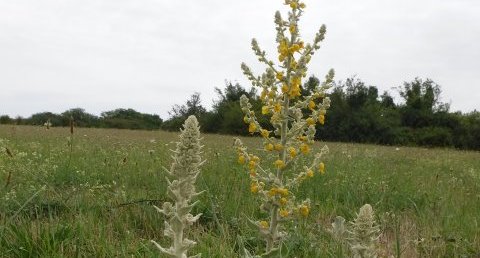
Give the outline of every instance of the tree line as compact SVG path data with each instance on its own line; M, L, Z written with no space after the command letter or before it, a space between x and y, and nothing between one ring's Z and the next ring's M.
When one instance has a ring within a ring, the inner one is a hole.
M424 80L417 78L396 88L401 99L398 104L387 90L380 95L377 87L369 85L354 76L344 81L337 82L329 94L332 104L326 115L325 125L318 127L318 137L330 141L354 142L390 145L402 145L440 147L454 147L460 149L469 149L480 150L480 112L474 111L468 113L450 112L449 105L440 101L441 87L430 79ZM77 126L86 127L157 130L178 130L189 114L197 116L203 132L238 135L247 135L248 131L243 121L243 115L239 103L240 97L245 94L251 99L256 114L261 114L261 102L255 89L248 90L237 83L227 82L223 89L215 88L217 97L211 109L207 110L202 104L200 94L194 92L185 103L174 105L169 113L170 117L164 121L158 115L141 113L131 109L120 109L104 112L98 117L80 108L71 109L60 114L45 112L34 114L28 118L0 116L0 124L44 125L47 121L53 126L68 126L72 118ZM307 94L320 84L318 78L311 76L301 88ZM268 117L259 115L261 125L268 126Z
M357 77L351 77L344 81L336 82L329 95L332 104L326 115L325 125L317 127L318 138L333 141L368 143L388 145L424 146L433 147L454 147L460 149L469 149L480 150L480 112L474 111L468 113L456 112L450 112L449 105L440 101L441 90L440 86L430 79L424 80L417 78L396 88L402 100L397 103L390 93L386 91L380 94L377 87L368 85ZM211 111L207 111L201 104L199 93L194 93L184 105L175 105L170 112L171 117L162 124L162 128L168 130L178 130L183 120L190 115L196 115L199 119L203 132L225 134L248 135L247 127L243 121L243 114L240 108L239 102L241 95L246 94L252 102L256 114L261 114L261 103L255 89L247 90L238 84L227 83L224 89L214 88L218 96ZM320 84L320 80L312 75L302 87L306 95ZM262 126L268 126L267 117L260 116Z

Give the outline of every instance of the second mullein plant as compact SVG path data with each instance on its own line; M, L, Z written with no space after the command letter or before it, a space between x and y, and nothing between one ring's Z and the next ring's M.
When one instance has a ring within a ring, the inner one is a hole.
M242 62L241 69L251 82L253 86L261 88L262 115L269 117L272 130L262 127L258 121L256 113L252 110L252 106L246 96L242 96L240 102L242 110L245 115L244 120L248 125L248 129L251 134L260 134L263 138L263 144L262 149L267 153L266 158L262 160L244 146L240 139L236 139L235 146L238 152L238 162L242 164L247 168L250 178L250 191L257 196L260 201L260 208L267 213L267 217L253 221L266 244L264 255L272 254L279 250L282 242L288 235L285 224L292 220L308 216L310 211L310 199L298 200L294 194L303 181L313 177L317 173L321 174L325 173L325 165L322 161L322 156L328 152L328 148L324 146L319 153L312 154L311 150L316 132L316 125L324 125L326 112L330 105L330 100L324 93L332 85L334 74L333 69L328 73L325 80L320 86L305 94L301 87L302 81L307 76L307 68L312 56L320 47L320 43L324 38L327 29L323 24L316 34L312 44L306 43L300 38L298 25L299 19L305 10L305 4L297 0L286 0L285 4L290 10L285 20L277 10L275 20L277 34L276 38L279 64L275 63L267 58L265 51L261 50L256 40L252 39L252 48L259 61L266 65L266 71L260 76L255 76L247 65Z
M169 177L167 180L168 184L167 193L168 197L175 203L165 202L161 208L155 207L158 211L166 216L164 235L172 240L172 244L169 248L165 248L152 240L152 241L162 253L170 257L179 258L196 257L200 257L200 254L192 256L187 256L187 252L197 243L185 237L185 229L198 220L201 214L193 216L190 212L196 203L191 200L200 194L196 190L195 183L196 179L200 172L199 168L202 164L201 151L199 124L195 116L191 116L186 119L180 135L180 140L177 144L172 156L173 160L170 169L165 169Z

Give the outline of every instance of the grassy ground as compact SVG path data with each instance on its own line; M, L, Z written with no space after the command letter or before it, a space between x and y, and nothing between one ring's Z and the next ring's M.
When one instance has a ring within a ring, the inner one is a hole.
M68 128L53 128L0 126L0 147L8 147L14 157L9 156L3 149L0 155L0 257L159 257L158 252L148 240L153 239L163 243L163 218L151 205L165 202L166 182L162 166L170 166L170 150L177 139L177 133L98 129L76 129L72 140ZM312 211L309 219L291 225L291 238L283 245L282 252L286 257L343 257L345 250L327 233L331 223L338 214L352 220L359 207L366 203L373 204L382 233L380 244L382 258L391 255L405 257L480 257L480 153L440 149L402 148L340 143L328 143L330 153L326 159L327 174L305 181L298 194L312 199ZM237 236L243 236L248 248L254 250L262 245L255 237L257 232L248 225L246 218L262 218L257 202L250 192L248 175L237 162L231 136L206 135L204 139L206 163L198 180L198 188L207 192L200 197L201 204L194 211L204 213L199 223L190 231L190 237L199 240L194 252L201 252L204 257L238 257ZM255 146L259 138L245 138L246 145ZM318 149L323 145L318 143L314 146Z

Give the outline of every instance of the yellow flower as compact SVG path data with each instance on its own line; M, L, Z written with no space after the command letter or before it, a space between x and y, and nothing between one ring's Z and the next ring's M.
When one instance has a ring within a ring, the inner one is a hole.
M254 169L256 166L256 162L252 160L250 160L248 164L249 168L250 169Z
M261 137L268 138L269 136L269 131L265 129L261 129L260 132L260 134L263 136Z
M250 119L246 116L245 115L243 119L245 123L249 123Z
M315 125L315 122L313 118L310 117L306 119L307 124L310 125Z
M306 174L307 174L307 176L311 178L312 176L313 178L314 174L313 170L309 169Z
M265 89L263 89L261 93L261 96L260 97L262 100L266 98L268 91Z
M296 30L296 25L295 24L291 24L289 27L289 31L292 33L294 33Z
M299 44L293 44L292 47L291 46L293 52L299 51L301 48Z
M269 112L269 107L267 106L263 106L262 109L262 113L263 115L267 115Z
M288 196L289 192L288 193L288 189L284 188L278 188L277 191L277 193L283 196L284 197Z
M245 156L244 155L240 155L238 158L238 163L243 165L244 163L245 165Z
M299 211L302 216L307 217L309 214L310 209L309 208L307 205L302 204L299 208Z
M249 174L251 178L252 177L256 177L257 173L256 175L256 170L255 169L251 169Z
M252 154L250 158L255 162L257 162L261 159L257 156L253 155Z
M274 163L275 166L279 169L281 169L285 167L285 164L283 160L276 160Z
M255 124L256 123L251 122L249 125L249 129L248 129L251 134L252 134L256 131L257 127Z
M292 9L296 9L298 7L296 2L292 1L290 4L290 6Z
M273 151L274 149L274 145L270 143L269 143L265 145L265 150L269 151Z
M290 147L288 150L291 157L292 158L294 158L297 154L297 152L295 148L294 147Z
M282 197L279 201L282 206L286 205L288 200L286 199L288 198Z
M281 91L282 89L282 93L287 93L289 89L287 84L284 83L282 86Z
M280 53L279 60L282 55L284 59L285 57L288 53L288 45L286 40L285 39L280 42L278 47L277 48L279 55Z
M304 3L300 3L299 7L300 5L300 9L301 7L302 9L306 7L306 4Z
M281 209L279 212L280 216L283 217L288 217L289 215L289 211L284 209Z
M276 95L276 94L275 90L272 89L268 94L268 95L270 98L274 98Z
M253 182L252 183L250 189L252 193L257 193L259 189L258 184Z
M302 141L306 141L307 139L307 137L303 135L301 136L300 137L299 135L298 140Z
M277 188L273 187L275 188L271 188L268 193L269 196L271 197L275 196L277 192Z
M274 111L278 113L279 112L281 111L282 107L280 103L276 103L274 106Z
M313 110L314 109L316 105L314 101L312 100L310 100L308 106L310 110Z
M269 223L266 221L260 221L259 224L260 228L264 229L268 229L269 227Z
M318 166L319 172L323 175L325 172L325 165L322 161L319 165L319 168Z
M300 147L300 151L304 154L308 154L310 152L310 148L307 144L303 143Z
M275 144L274 148L276 151L280 151L283 150L283 145L282 145L278 143L276 144Z
M320 115L325 115L326 114L326 110L324 109L322 109L318 112L320 112Z
M298 86L294 86L290 91L289 96L292 98L294 98L301 95L300 91L300 87Z
M284 77L283 72L279 72L276 74L276 78L281 81L281 79L282 81Z
M325 116L323 115L319 115L318 120L321 125L324 125L325 121Z
M299 87L301 84L301 78L299 77L293 77L291 81L293 87Z

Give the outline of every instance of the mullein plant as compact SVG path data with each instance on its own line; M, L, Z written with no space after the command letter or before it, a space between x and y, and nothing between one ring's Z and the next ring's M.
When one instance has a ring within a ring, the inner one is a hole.
M324 146L319 153L312 154L311 151L316 131L316 125L324 125L326 112L330 105L330 100L325 93L333 82L334 71L330 70L324 82L307 95L302 95L302 80L306 77L308 65L313 54L319 49L326 32L326 28L323 24L316 34L312 44L306 43L300 38L298 24L300 18L304 12L305 4L297 0L285 0L285 5L289 6L288 19L284 19L278 10L275 15L275 21L277 34L276 38L278 53L278 65L267 58L265 51L261 50L256 40L252 40L252 48L259 61L266 65L266 71L260 76L255 76L247 65L242 63L241 68L254 87L259 87L261 91L260 98L262 102L261 115L270 117L271 131L261 126L247 96L241 96L240 105L245 115L244 122L248 124L248 131L252 134L258 134L263 137L263 149L267 154L265 160L261 160L258 156L248 151L239 138L235 140L235 146L238 152L238 162L247 168L250 176L250 191L257 196L261 203L260 208L268 214L268 218L256 221L252 221L258 229L260 234L266 243L265 255L278 251L282 242L288 235L284 224L292 220L308 216L310 211L310 200L296 200L294 193L304 180L314 177L317 172L321 174L325 174L325 165L322 161L322 156L328 152L328 148Z
M353 258L377 258L377 245L380 234L380 230L375 220L374 210L370 204L366 204L359 209L360 210L355 219L347 224L345 224L345 219L338 215L332 226L331 232L333 236L342 246L347 244L351 252Z
M373 209L370 204L366 204L362 206L354 221L350 222L350 228L348 231L348 240L352 254L354 258L373 258L377 257L376 246L380 233L379 227L375 221Z
M196 196L200 194L196 189L195 184L196 179L200 172L200 167L204 162L201 157L202 148L198 121L195 116L191 116L186 119L177 144L172 156L173 160L170 169L165 169L169 177L167 180L168 183L167 192L168 197L172 199L173 203L165 202L161 208L154 206L158 211L166 216L164 235L172 240L172 244L169 248L165 248L152 240L152 241L161 252L169 257L183 258L192 257L200 257L200 254L192 256L187 256L187 252L197 243L185 237L184 232L187 228L197 221L202 214L192 215L191 211L198 201L192 201Z

